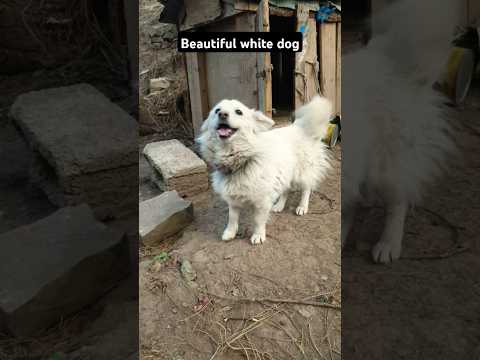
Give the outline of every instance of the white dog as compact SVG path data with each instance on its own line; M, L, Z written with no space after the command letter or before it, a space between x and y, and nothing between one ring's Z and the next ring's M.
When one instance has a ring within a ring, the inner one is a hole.
M305 215L308 211L309 199L311 192L325 176L329 166L327 150L321 140L326 133L333 108L328 100L316 95L310 103L299 109L296 115L296 120L291 126L271 129L275 122L260 112L250 109L237 100L222 100L211 111L201 128L201 135L197 138L203 158L215 168L212 178L213 188L228 203L229 209L228 223L222 235L222 240L231 240L237 235L240 209L248 205L253 207L254 224L251 244L260 244L266 240L266 225L270 211L281 212L285 205L289 191L293 188L301 189L301 199L296 211L296 215Z
M455 0L400 0L382 14L377 14L376 20L385 26L385 30L375 36L367 47L342 58L342 96L344 100L342 144L342 246L354 223L355 209L359 203L364 205L381 204L385 209L385 224L381 237L371 251L374 262L387 263L399 258L401 254L405 220L408 210L420 201L428 186L439 175L454 147L448 134L451 128L446 118L446 109L442 106L443 96L433 91L432 86L442 71L449 51L451 34L459 18L461 3ZM432 12L432 16L427 19L424 14ZM397 15L407 13L407 17Z

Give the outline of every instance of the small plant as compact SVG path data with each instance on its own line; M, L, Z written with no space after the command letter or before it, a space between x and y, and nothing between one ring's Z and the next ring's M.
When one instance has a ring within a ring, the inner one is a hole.
M167 261L169 257L168 253L166 252L161 252L160 254L156 255L153 259L154 261L163 262Z

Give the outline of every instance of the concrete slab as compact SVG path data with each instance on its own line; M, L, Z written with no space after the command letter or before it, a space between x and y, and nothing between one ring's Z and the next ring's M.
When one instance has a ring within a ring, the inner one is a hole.
M129 270L128 247L123 233L111 229L94 219L92 210L85 204L74 207L67 207L59 210L50 216L29 225L23 226L0 235L0 322L0 328L17 336L29 336L46 329L64 317L92 303L126 276Z
M175 139L151 143L146 145L143 152L152 165L161 175L168 190L175 190L182 196L192 196L207 190L208 188L208 176L206 163L201 159L192 151L183 145L180 141Z
M140 203L139 208L139 233L145 245L153 245L157 244L163 240L180 232L193 221L193 208L192 203L181 198L176 191L167 191L158 196Z
M12 106L10 116L18 125L36 155L33 164L31 172L32 181L42 188L52 202L61 207L87 202L101 218L112 216L134 205L137 200L137 125L135 119L109 100L100 92L87 83L72 86L35 91L20 95Z

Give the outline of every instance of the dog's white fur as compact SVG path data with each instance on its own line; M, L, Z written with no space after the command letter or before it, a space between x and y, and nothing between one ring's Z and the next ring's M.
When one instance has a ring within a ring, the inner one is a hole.
M212 110L202 126L200 135L197 140L203 158L215 168L212 177L213 188L228 203L229 209L228 223L222 235L222 240L231 240L237 235L240 209L246 206L252 206L254 223L253 232L250 239L252 244L260 244L266 240L266 225L270 211L281 212L285 205L289 190L299 189L302 193L300 202L296 210L297 215L307 214L311 191L322 181L330 167L326 148L321 140L326 133L332 110L331 103L325 98L316 95L310 103L299 109L296 114L296 122L286 127L271 129L275 122L262 113L249 108L237 100L221 100ZM219 113L227 114L229 126L238 130L226 140L218 135L217 128L224 119L220 119Z
M382 14L376 16L379 23L385 23L384 32L375 36L367 47L342 58L342 94L344 101L342 143L343 156L342 181L342 246L345 242L354 221L355 208L358 203L369 205L372 201L385 207L385 224L381 237L371 251L374 262L387 263L400 258L405 219L409 208L419 202L428 185L441 173L442 167L454 147L447 133L451 130L441 105L443 97L432 90L432 84L436 81L448 55L453 27L457 24L460 2L453 0L401 0ZM398 16L402 13L409 13L406 17ZM426 18L426 13L433 14Z

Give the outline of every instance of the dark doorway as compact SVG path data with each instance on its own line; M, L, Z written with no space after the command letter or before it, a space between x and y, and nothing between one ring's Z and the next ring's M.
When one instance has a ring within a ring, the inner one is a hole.
M272 99L273 117L278 122L288 121L291 113L294 108L294 89L295 53L291 52L271 52L271 62L273 67L272 74ZM295 17L270 16L270 32L276 32L295 31Z

